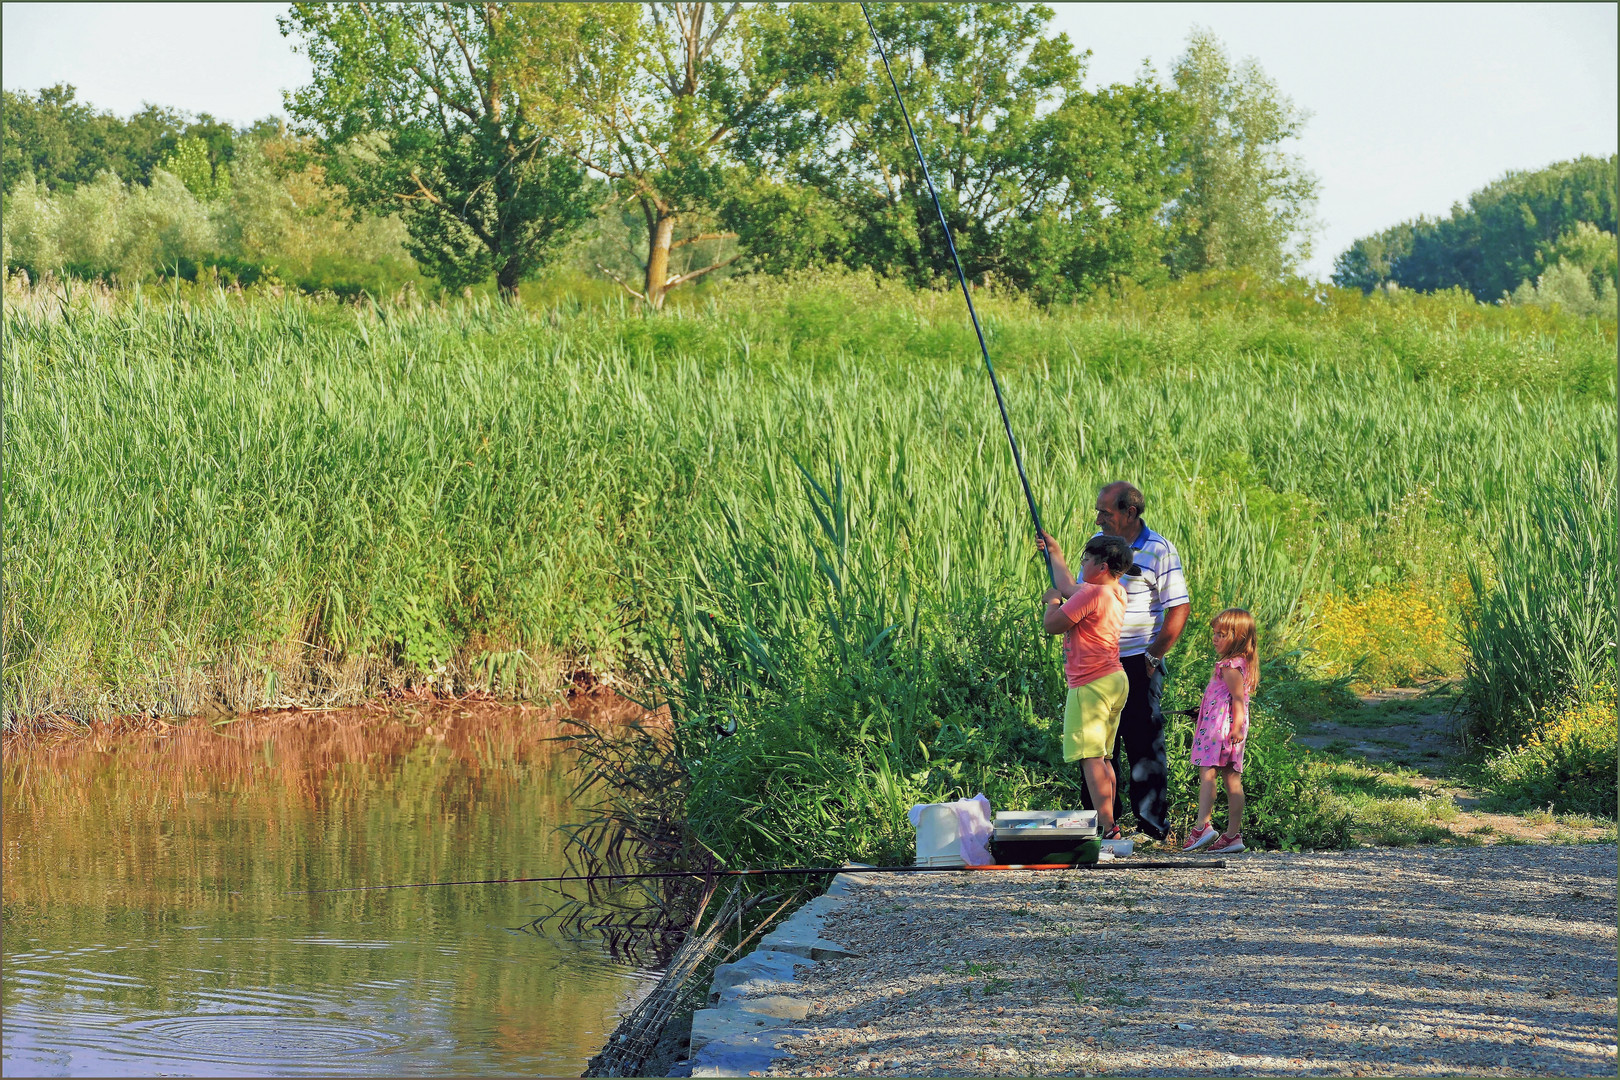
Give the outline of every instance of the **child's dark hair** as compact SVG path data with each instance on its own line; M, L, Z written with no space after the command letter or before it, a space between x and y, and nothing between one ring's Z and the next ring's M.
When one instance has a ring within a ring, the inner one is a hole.
M1118 575L1124 573L1133 563L1133 551L1130 542L1119 536L1103 534L1094 536L1085 544L1084 553L1102 562L1112 574Z

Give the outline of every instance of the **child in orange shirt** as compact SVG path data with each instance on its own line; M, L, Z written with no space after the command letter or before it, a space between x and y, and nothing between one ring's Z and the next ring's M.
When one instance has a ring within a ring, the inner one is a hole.
M1112 762L1120 717L1128 692L1128 681L1119 659L1119 638L1125 612L1126 594L1118 579L1132 563L1132 545L1120 536L1094 535L1085 546L1079 583L1072 575L1056 542L1043 534L1036 546L1049 552L1057 584L1043 596L1043 628L1050 634L1065 634L1064 669L1069 689L1065 709L1063 748L1065 762L1079 760L1093 807L1097 807L1099 834L1106 839L1118 838L1119 831L1113 817L1116 778Z

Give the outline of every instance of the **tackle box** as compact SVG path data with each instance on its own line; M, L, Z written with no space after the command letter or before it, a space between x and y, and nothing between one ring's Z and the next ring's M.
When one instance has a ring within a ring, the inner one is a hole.
M1006 811L995 814L992 850L997 862L1013 864L1053 863L1090 863L1098 861L1100 849L1095 811L1077 810L1054 811Z

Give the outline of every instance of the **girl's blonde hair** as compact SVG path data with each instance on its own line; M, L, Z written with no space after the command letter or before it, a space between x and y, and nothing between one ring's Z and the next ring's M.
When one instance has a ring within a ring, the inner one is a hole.
M1248 691L1251 695L1258 685L1259 665L1257 654L1257 630L1255 620L1250 612L1241 608L1228 608L1217 614L1210 623L1212 631L1223 630L1229 635L1228 647L1219 659L1242 657L1244 662L1245 680Z

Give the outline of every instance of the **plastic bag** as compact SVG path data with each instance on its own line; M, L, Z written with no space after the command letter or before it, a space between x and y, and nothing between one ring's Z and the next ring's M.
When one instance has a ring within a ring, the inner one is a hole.
M980 793L969 799L963 799L944 804L921 804L913 806L907 814L914 829L918 826L923 805L947 805L956 812L959 824L959 841L962 858L969 865L988 865L994 861L988 845L994 829L994 815L993 808L984 794Z

